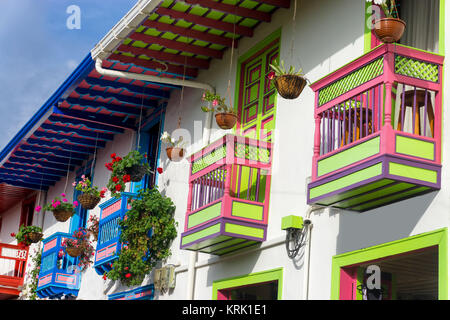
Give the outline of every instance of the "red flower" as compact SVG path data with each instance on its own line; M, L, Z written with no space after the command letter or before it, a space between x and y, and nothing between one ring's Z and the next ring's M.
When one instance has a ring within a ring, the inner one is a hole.
M160 175L161 174L163 173L163 168L159 167L158 166L157 171Z
M115 176L112 178L112 179L114 183L118 183L119 182L119 178Z
M116 153L113 153L110 155L112 159L116 158Z
M103 280L106 280L107 278L106 272L103 276Z
M15 237L17 235L15 233L11 233L10 235L11 237Z
M103 198L105 197L105 191L100 191L100 197Z
M271 71L267 76L268 79L270 80L274 79L276 74L275 73L274 71Z
M115 186L115 190L118 191L120 191L122 187L119 183L118 185Z
M130 278L131 276L130 272L129 274L128 272L125 276L126 278Z
M112 163L106 163L105 166L109 171L112 171L113 170L112 165L113 167Z
M126 174L128 175L124 175L123 178L123 182L126 183L131 181L131 179L130 175Z
M128 270L128 267L125 267L124 270Z

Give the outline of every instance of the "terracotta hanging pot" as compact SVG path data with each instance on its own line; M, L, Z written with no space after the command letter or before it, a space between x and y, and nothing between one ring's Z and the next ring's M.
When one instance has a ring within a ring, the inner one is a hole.
M100 201L101 200L100 198L90 194L88 194L82 193L84 194L80 194L77 198L78 201L84 209L89 210L91 210L95 208Z
M221 113L217 113L215 116L217 125L222 129L226 130L231 129L234 127L237 121L237 117L238 116L233 113L229 112L225 112Z
M132 182L140 182L146 173L146 168L142 165L133 165L133 166L125 168L125 172L129 175Z
M184 150L183 148L175 147L170 147L166 148L167 157L172 161L177 162L182 160L184 155Z
M406 23L402 20L397 18L385 18L375 21L374 26L374 31L377 37L384 43L393 43L399 41L402 36L404 32L406 27Z
M282 75L274 78L274 85L278 92L283 98L288 99L296 99L300 95L307 83L306 78L296 75Z
M80 247L76 248L74 247L66 247L65 250L69 256L74 257L78 257L82 254L82 250L84 250Z
M73 210L56 210L52 212L56 220L60 222L64 222L66 221L73 216L74 212Z
M28 235L28 237L32 244L33 243L38 243L43 237L43 233L37 232L29 232Z

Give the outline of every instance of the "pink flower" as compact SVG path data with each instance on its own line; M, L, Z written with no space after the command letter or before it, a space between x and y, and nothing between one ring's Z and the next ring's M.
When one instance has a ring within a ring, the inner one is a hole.
M55 209L57 206L57 204L56 203L52 203L52 205Z
M73 182L72 185L73 186L75 187L77 184L76 182Z
M42 208L40 207L42 206L37 206L35 209L36 212L40 212Z
M64 197L63 202L67 202L67 199L65 198Z
M66 197L66 194L64 193L61 194L62 197Z
M268 79L270 80L274 79L276 74L275 73L274 71L271 71L267 76Z
M219 104L218 100L213 100L212 104L213 106L217 106Z
M85 175L82 175L81 177L84 181L86 179Z
M55 203L57 207L58 206L62 204L60 203L62 202L58 201Z
M79 203L77 202L79 201L74 201L73 204L75 208L77 207Z

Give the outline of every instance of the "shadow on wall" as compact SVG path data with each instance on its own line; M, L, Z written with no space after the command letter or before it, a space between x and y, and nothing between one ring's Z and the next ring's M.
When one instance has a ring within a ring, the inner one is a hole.
M430 206L437 194L437 191L417 197L408 199L400 202L361 213L355 213L347 211L341 211L339 221L339 232L336 244L336 254L349 252L409 237L421 218Z

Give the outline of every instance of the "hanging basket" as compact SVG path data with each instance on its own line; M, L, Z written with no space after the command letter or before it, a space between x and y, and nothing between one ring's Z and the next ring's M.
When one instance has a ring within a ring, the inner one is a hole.
M175 147L170 147L165 149L168 157L171 161L177 162L182 160L184 155L184 150L183 148Z
M384 43L393 43L399 41L402 36L404 32L406 27L406 23L402 20L397 18L385 18L375 21L374 25L373 25L376 36Z
M29 232L28 235L28 237L31 243L38 243L43 237L43 233L37 232Z
M231 129L234 127L237 121L237 117L238 116L233 113L229 112L222 112L224 113L219 113L215 115L217 125L222 129L226 130Z
M133 165L133 166L125 168L125 172L129 175L132 182L140 182L146 173L147 172L145 166L141 165Z
M74 247L66 247L65 250L68 255L72 257L79 257L82 253L83 248L81 247L76 248Z
M57 210L52 212L56 220L60 222L64 222L66 221L73 216L74 212L73 210Z
M101 198L94 195L83 193L84 194L80 194L77 198L78 201L84 209L89 210L91 210L95 208L99 202L100 202Z
M274 78L274 85L281 96L286 99L296 99L300 95L307 83L307 80L303 77L296 75L282 75Z

